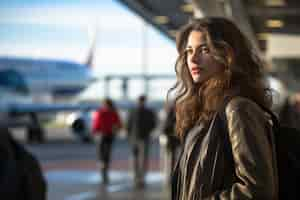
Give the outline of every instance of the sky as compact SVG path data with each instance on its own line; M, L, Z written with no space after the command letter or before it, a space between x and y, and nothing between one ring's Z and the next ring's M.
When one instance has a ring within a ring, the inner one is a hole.
M0 56L12 56L38 58L45 58L65 60L84 63L86 61L93 39L96 39L95 56L93 70L94 75L99 77L115 73L122 74L146 72L150 74L174 74L174 66L176 55L175 42L158 32L153 26L149 25L138 16L122 4L114 0L6 0L0 0ZM159 82L152 85L149 90L156 91L150 96L165 96L165 90L170 87L170 81L167 81L163 90L157 90L163 88ZM130 95L134 97L142 93L142 88L140 83L135 83ZM114 90L113 95L120 97L120 92ZM120 85L120 81L112 84L116 88ZM99 85L93 89L100 90ZM147 50L142 49L146 44Z

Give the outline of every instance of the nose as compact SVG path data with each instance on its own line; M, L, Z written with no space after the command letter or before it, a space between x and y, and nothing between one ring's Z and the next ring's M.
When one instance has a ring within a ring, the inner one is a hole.
M197 64L199 63L199 55L197 53L193 53L190 58L191 62Z

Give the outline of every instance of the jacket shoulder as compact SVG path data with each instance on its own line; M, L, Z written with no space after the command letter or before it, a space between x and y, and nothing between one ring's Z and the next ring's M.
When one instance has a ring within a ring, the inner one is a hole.
M231 118L233 113L238 113L244 115L250 115L267 120L271 120L271 116L260 107L257 103L252 100L251 99L239 96L237 96L230 100L225 109L226 114L227 118Z
M226 113L229 113L233 111L247 110L251 110L256 111L261 113L265 113L264 112L260 106L252 100L251 99L239 96L237 96L230 100L226 107Z

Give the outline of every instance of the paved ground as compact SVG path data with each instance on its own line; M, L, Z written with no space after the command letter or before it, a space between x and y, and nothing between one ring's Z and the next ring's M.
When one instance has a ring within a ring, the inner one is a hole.
M153 141L150 156L150 171L146 179L147 183L145 189L138 189L134 187L131 170L131 154L129 146L125 139L119 139L114 143L113 160L110 175L110 184L106 186L102 185L102 181L97 168L95 144L83 144L79 142L69 133L67 129L50 129L47 134L48 142L45 144L24 144L28 149L35 154L40 161L48 183L48 199L51 200L135 200L156 200L169 199L169 195L168 189L164 181L163 173L161 173L160 146L157 141ZM24 134L21 130L17 130L13 135L21 141L24 142Z

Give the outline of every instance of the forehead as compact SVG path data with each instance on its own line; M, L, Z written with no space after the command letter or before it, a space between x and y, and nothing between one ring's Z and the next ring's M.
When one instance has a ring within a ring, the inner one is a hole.
M206 38L204 33L200 31L191 31L187 39L187 46L198 46L202 44L206 43Z

